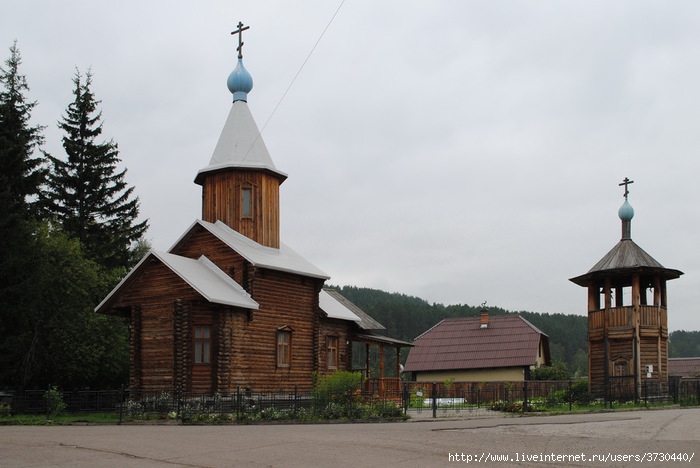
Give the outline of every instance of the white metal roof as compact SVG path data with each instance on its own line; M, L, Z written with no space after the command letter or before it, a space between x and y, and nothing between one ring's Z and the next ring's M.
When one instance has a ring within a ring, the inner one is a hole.
M110 293L94 310L98 311L104 307L118 291L125 287L143 266L149 258L155 257L186 282L209 302L257 310L259 306L243 288L221 270L213 262L202 256L197 260L155 250L151 250Z
M319 306L328 316L330 318L360 322L361 318L356 315L348 308L332 296L325 290L321 290L319 297Z
M323 279L330 279L328 275L281 242L279 249L264 246L239 233L220 221L213 223L197 220L178 241L175 245L192 230L195 225L199 224L241 255L248 261L254 265L260 267Z
M268 151L246 101L234 101L208 166L200 170L195 178L195 182L200 181L203 173L229 168L243 168L262 169L271 171L286 179L288 175L276 168Z

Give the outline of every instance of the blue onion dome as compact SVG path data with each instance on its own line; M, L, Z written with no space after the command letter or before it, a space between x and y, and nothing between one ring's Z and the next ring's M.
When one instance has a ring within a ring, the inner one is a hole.
M629 203L626 198L623 204L619 209L618 214L622 221L631 221L634 215L634 209Z
M243 65L242 58L238 58L238 64L228 77L227 82L228 88L233 95L233 102L240 100L247 101L247 94L252 90L253 84L252 76L250 74Z

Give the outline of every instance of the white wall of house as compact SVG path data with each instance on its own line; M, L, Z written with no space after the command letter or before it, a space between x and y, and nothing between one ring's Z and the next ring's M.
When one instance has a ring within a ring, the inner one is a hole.
M416 372L416 381L425 382L443 382L449 379L454 379L454 381L476 381L480 382L497 381L524 381L524 367L507 367L503 368L480 369L462 370L434 371Z

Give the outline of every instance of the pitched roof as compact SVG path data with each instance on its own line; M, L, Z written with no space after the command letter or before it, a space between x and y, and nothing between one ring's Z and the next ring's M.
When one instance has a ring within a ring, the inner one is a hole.
M418 337L408 355L405 365L405 371L427 371L517 367L534 365L539 354L540 339L548 340L548 336L519 315L490 316L487 328L481 328L481 317L466 317L445 319Z
M278 170L275 166L263 140L246 101L234 101L208 166L200 170L195 179L195 183L202 184L204 173L217 171L230 168L238 168L257 169L271 171L283 180L287 178L287 174Z
M600 274L613 274L619 272L627 272L631 270L643 270L661 272L666 279L675 279L684 273L677 270L667 269L629 238L621 240L598 262L585 274L571 279L571 281L582 286L587 286L591 280Z
M171 252L184 238L188 237L197 226L204 228L242 256L254 266L292 273L322 279L330 279L328 275L316 267L282 242L279 249L264 246L239 233L220 221L213 223L197 220L170 249Z
M373 331L385 330L385 327L370 316L356 305L347 299L334 289L324 288L319 295L320 308L331 318L338 318L355 321L362 330Z
M106 312L111 303L113 298L118 297L122 290L129 286L149 264L149 260L155 259L159 261L186 282L209 302L257 310L259 306L243 288L221 270L212 262L203 256L196 260L168 253L151 250L110 293L95 309L96 312Z
M688 377L692 375L696 376L700 375L700 357L692 357L688 358L668 358L669 375L674 376Z

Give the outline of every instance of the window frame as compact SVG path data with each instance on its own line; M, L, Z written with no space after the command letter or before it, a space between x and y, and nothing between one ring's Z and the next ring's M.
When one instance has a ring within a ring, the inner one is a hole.
M292 350L293 330L291 327L285 326L277 329L276 338L276 368L290 368L292 360ZM285 341L281 340L286 337Z
M253 186L250 184L246 184L241 186L240 192L241 196L241 219L249 219L253 218Z
M335 334L326 336L326 345L327 369L332 370L337 370L339 367L340 341L339 335Z
M193 361L195 365L211 365L212 361L212 326L208 325L194 325L193 330Z

